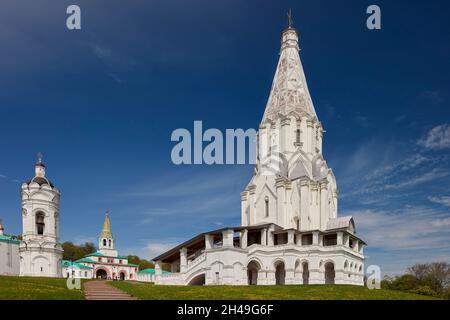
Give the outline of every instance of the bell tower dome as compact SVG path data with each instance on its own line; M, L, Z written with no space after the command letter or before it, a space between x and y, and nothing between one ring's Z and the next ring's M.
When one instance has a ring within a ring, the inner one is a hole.
M43 156L39 152L37 162L35 165L35 177L22 184L21 190L22 208L23 240L20 245L20 276L26 276L57 277L61 277L62 248L59 239L59 220L60 192L46 176L46 168L42 160Z
M103 254L107 256L116 257L118 256L117 250L115 250L115 246L114 239L111 229L111 226L109 216L109 209L106 209L105 217L103 227L101 233L99 237L99 251Z

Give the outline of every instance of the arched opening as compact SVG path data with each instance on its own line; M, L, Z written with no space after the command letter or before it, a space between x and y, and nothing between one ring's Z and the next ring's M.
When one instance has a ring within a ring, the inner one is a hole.
M122 279L122 281L126 279L125 271L124 273L123 271L119 273L119 277L121 281Z
M97 279L101 279L106 280L107 278L107 272L103 269L98 269L96 272L96 277Z
M284 262L278 262L277 264L276 262L275 268L276 272L275 273L276 285L284 285L285 283L285 275L286 275Z
M334 284L335 282L335 273L334 264L331 262L327 262L325 265L325 284Z
M257 285L258 283L258 274L260 269L260 265L256 262L255 261L251 261L248 265L247 267L248 285Z
M303 262L302 267L303 271L302 273L303 283L304 285L308 285L309 283L309 267L308 262Z
M205 285L205 274L201 274L195 277L190 281L188 285L199 286Z
M296 143L299 144L300 142L300 137L301 133L300 129L297 129L296 132Z
M111 247L111 240L109 240L109 247Z
M38 235L42 235L44 234L45 226L45 215L41 212L40 212L36 214L36 231Z
M103 239L103 246L106 246L107 244L107 243L106 239Z

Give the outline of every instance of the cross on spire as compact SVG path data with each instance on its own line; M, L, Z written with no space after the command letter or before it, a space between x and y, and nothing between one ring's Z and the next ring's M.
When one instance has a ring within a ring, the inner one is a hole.
M43 159L43 155L42 152L38 152L37 157L39 165L40 164L41 164Z
M290 8L287 14L288 18L288 28L292 28L294 23L293 17L292 15L292 11Z

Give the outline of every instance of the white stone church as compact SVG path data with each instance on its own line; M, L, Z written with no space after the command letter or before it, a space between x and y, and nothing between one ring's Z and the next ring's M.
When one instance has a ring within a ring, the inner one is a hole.
M258 158L254 173L248 185L241 194L241 226L224 228L203 233L154 258L156 265L156 284L187 285L245 285L304 284L341 284L364 285L364 261L363 248L365 244L356 234L355 222L352 217L338 217L338 192L335 176L322 156L322 142L324 130L316 114L308 89L299 53L298 33L290 26L282 33L280 56L267 105L257 136ZM163 263L171 264L172 274L163 274L161 267Z

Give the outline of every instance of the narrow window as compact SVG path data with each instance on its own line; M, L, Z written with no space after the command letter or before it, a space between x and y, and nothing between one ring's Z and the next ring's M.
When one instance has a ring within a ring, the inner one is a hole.
M39 213L37 214L36 215L36 225L37 233L38 235L42 235L44 234L45 224L44 219L44 215L43 213Z
M269 217L269 199L266 195L265 200L265 217Z
M107 244L107 243L106 239L103 239L103 246L106 246Z
M109 247L111 247L111 240L109 240Z
M296 132L296 143L300 143L300 129L297 129Z

